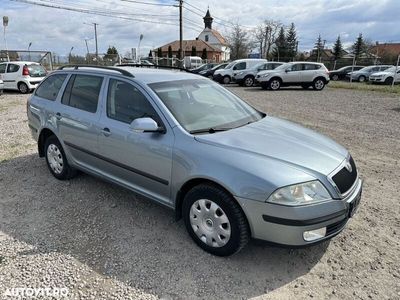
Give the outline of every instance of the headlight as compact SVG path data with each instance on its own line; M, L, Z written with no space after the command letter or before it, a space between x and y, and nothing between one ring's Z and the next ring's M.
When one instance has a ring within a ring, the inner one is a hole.
M261 77L264 78L265 78L271 75L272 74L266 73L268 74L262 74Z
M316 203L332 199L329 193L326 189L318 180L289 186L281 188L275 191L267 200L267 202L286 205L293 206Z

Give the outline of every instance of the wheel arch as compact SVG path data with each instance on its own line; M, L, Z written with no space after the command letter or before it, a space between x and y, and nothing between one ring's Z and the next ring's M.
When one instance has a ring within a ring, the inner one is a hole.
M43 128L40 133L39 135L38 142L38 149L39 157L44 157L45 153L45 143L48 137L52 136L52 135L56 136L56 135L51 129L47 128Z
M325 84L327 83L327 79L325 77L321 76L318 76L314 78L313 82L314 82L319 79L323 80Z

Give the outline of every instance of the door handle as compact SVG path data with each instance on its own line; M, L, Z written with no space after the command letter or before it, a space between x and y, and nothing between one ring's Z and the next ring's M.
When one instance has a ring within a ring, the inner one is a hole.
M56 115L55 114L57 120L61 120L62 118L62 117L61 113L57 112Z
M101 131L103 135L107 137L111 135L110 129L108 128L103 128Z

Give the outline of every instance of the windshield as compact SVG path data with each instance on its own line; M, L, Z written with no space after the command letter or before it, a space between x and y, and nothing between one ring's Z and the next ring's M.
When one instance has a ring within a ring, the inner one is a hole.
M226 68L227 64L220 64L222 65L218 65L212 68L212 70L215 70L222 69Z
M27 66L29 71L29 75L32 77L42 77L46 76L46 71L43 66L34 64Z
M227 130L260 120L264 115L250 106L233 94L219 85L211 81L203 79L195 79L193 80L184 80L154 83L149 85L152 90L156 93L181 125L189 132L205 130L210 128Z
M394 73L396 71L396 68L397 67L393 66L389 68L384 70L384 72L389 72ZM398 70L400 70L400 65L397 69Z
M229 69L233 67L236 63L236 61L234 61L230 63L225 67L225 69Z

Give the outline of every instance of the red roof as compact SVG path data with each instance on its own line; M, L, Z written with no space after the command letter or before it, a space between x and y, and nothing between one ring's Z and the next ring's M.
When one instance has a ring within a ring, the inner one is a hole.
M378 44L372 47L371 52L379 56L381 56L385 54L388 55L396 55L394 56L400 55L400 43L386 43L382 44Z

